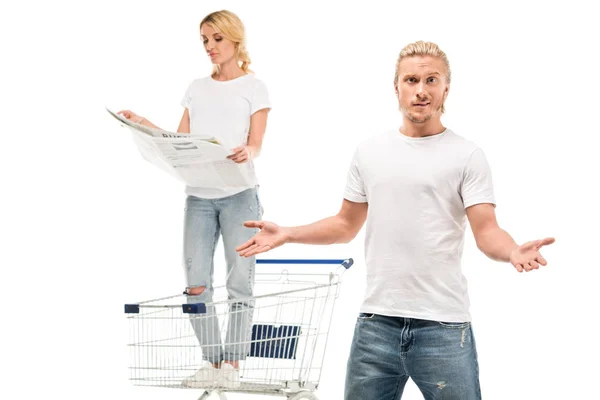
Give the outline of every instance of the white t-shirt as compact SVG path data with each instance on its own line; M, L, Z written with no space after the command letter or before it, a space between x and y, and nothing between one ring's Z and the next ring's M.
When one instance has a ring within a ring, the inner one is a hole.
M467 218L465 208L480 203L495 203L490 169L484 154L475 144L447 130L439 134L422 138L407 137L396 130L367 140L358 147L349 170L344 198L353 202L368 202L365 250L367 273L367 288L360 312L448 322L465 322L471 320L466 280L461 270L461 262Z
M251 117L256 112L262 109L271 108L269 96L266 85L252 74L248 74L229 81L217 81L210 76L195 80L189 86L181 102L183 106L189 110L191 135L198 134L207 134L218 138L231 149L247 144ZM203 198L220 198L232 195L257 185L257 181L253 162L249 161L241 165L249 172L254 181L246 187L228 187L224 188L204 187L186 187L186 193L192 195Z

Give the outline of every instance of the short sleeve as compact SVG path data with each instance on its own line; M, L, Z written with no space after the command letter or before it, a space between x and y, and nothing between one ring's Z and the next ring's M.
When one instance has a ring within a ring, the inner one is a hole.
M494 194L491 170L484 153L481 149L476 149L469 157L465 166L463 174L463 179L461 187L461 195L465 209L476 204L487 203L496 204Z
M192 84L190 84L187 89L182 99L180 104L184 107L188 109L190 109L189 108L191 101L191 92Z
M344 198L350 201L360 203L364 203L368 201L364 187L364 183L360 171L359 158L359 154L358 149L354 155L347 176L347 181L344 193Z
M270 98L267 87L262 81L258 80L254 88L251 99L251 115L258 111L262 109L271 109L271 105Z

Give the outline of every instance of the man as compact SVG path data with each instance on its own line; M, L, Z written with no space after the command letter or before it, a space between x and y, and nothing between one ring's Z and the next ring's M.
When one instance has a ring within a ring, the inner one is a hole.
M435 43L418 41L405 47L398 57L394 85L404 123L399 129L367 140L358 147L349 171L342 207L338 214L309 225L283 228L271 222L247 221L244 226L260 228L260 233L236 249L241 256L250 256L270 250L286 243L329 244L347 242L353 239L366 221L366 240L367 290L356 325L347 368L345 400L399 400L408 378L412 378L427 400L438 399L468 400L481 398L475 342L471 326L466 282L461 270L464 233L468 219L479 249L491 259L510 263L520 272L533 270L547 264L538 249L555 241L552 237L519 245L497 224L491 174L484 153L473 143L442 126L441 117L449 90L451 75L448 59Z

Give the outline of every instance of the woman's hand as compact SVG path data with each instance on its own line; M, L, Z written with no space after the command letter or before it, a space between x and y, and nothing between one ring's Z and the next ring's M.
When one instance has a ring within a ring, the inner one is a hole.
M127 110L122 110L117 113L123 116L127 119L133 122L141 125L145 118L140 116L139 116L131 111Z
M233 154L229 155L227 158L237 163L243 163L248 161L254 158L256 154L256 149L252 146L240 146L233 149Z

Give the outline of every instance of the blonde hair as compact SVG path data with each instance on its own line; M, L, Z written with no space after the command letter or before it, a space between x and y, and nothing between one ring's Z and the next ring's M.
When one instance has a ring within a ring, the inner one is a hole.
M447 72L446 78L449 84L451 80L451 72L448 58L445 52L440 49L438 45L432 42L417 41L406 46L401 50L396 64L394 82L395 85L398 80L400 62L405 58L417 56L429 56L436 57L442 60L446 66ZM442 103L441 112L445 113L445 107Z
M221 33L227 39L234 42L237 50L236 55L236 59L238 63L241 62L241 69L246 73L250 72L249 67L251 60L246 47L246 42L245 27L240 18L232 12L227 10L220 10L212 13L203 18L199 26L201 29L204 24L210 25ZM219 73L219 66L215 65L213 69L213 74Z

